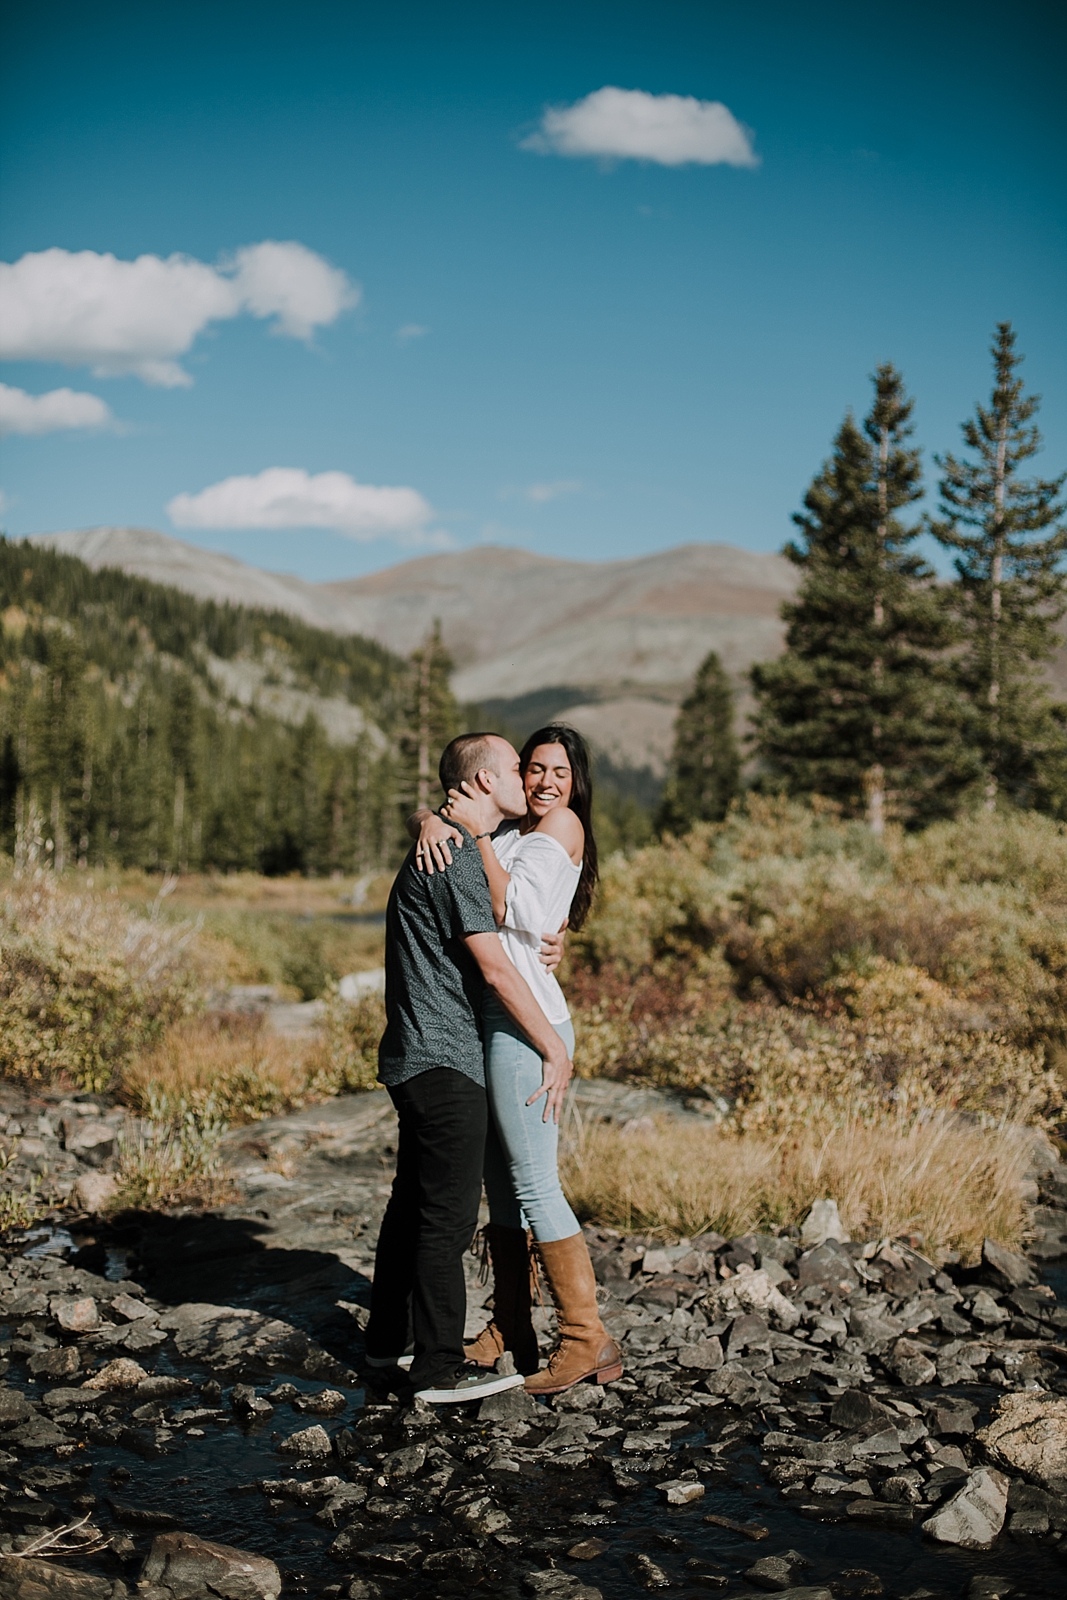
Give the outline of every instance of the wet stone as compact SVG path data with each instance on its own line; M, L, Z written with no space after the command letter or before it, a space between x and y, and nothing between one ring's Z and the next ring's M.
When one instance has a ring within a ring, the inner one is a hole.
M228 1600L276 1600L281 1588L281 1576L274 1562L263 1556L201 1539L191 1533L163 1533L155 1538L142 1572L142 1581L165 1586L180 1600L190 1600L208 1588Z
M316 1425L298 1431L279 1441L276 1447L280 1453L314 1458L328 1456L332 1449L329 1436L321 1425Z

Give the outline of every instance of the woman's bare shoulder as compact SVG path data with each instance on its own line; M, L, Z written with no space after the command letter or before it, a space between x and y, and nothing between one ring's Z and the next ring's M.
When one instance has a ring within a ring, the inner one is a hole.
M561 844L574 861L580 860L584 847L584 830L581 822L573 810L568 807L561 806L550 812L538 822L535 833L549 836Z

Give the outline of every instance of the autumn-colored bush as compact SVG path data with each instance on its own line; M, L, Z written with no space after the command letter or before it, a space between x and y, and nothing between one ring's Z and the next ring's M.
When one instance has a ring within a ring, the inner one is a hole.
M169 923L157 916L135 912L113 899L44 870L8 880L0 888L0 1077L49 1081L62 1076L83 1090L102 1091L114 1084L130 1061L193 1005L195 982L186 955L193 928Z
M735 1103L735 1125L777 1125L823 1117L872 1116L909 1105L948 1106L1000 1116L1009 1111L1055 1122L1062 1107L1062 1084L1046 1063L1062 1050L1067 1023L1067 828L1034 814L987 814L878 842L862 824L840 822L826 808L755 797L724 822L607 863L594 915L572 946L566 985L576 1011L578 1069L722 1094Z

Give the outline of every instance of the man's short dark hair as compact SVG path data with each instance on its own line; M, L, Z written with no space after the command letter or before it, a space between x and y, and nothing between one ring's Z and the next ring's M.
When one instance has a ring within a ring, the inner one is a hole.
M463 782L472 782L479 771L486 768L497 772L496 759L490 741L495 735L483 732L470 732L458 736L451 741L442 754L439 765L439 776L442 787L446 794L451 789L459 789Z

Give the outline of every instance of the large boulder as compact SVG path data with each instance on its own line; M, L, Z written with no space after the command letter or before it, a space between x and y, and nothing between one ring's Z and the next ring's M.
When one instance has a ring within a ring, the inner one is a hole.
M1067 1399L1044 1392L1024 1391L1003 1395L991 1422L977 1433L977 1437L993 1460L1033 1479L1052 1492L1067 1495Z
M263 1556L201 1539L189 1533L175 1532L157 1535L142 1570L142 1582L152 1585L165 1585L180 1600L202 1594L208 1589L228 1600L276 1600L281 1590L281 1574L274 1562Z
M1009 1483L1006 1477L995 1469L981 1468L970 1474L964 1486L931 1517L922 1524L923 1532L936 1540L972 1548L985 1548L995 1540L1003 1527L1006 1512Z

